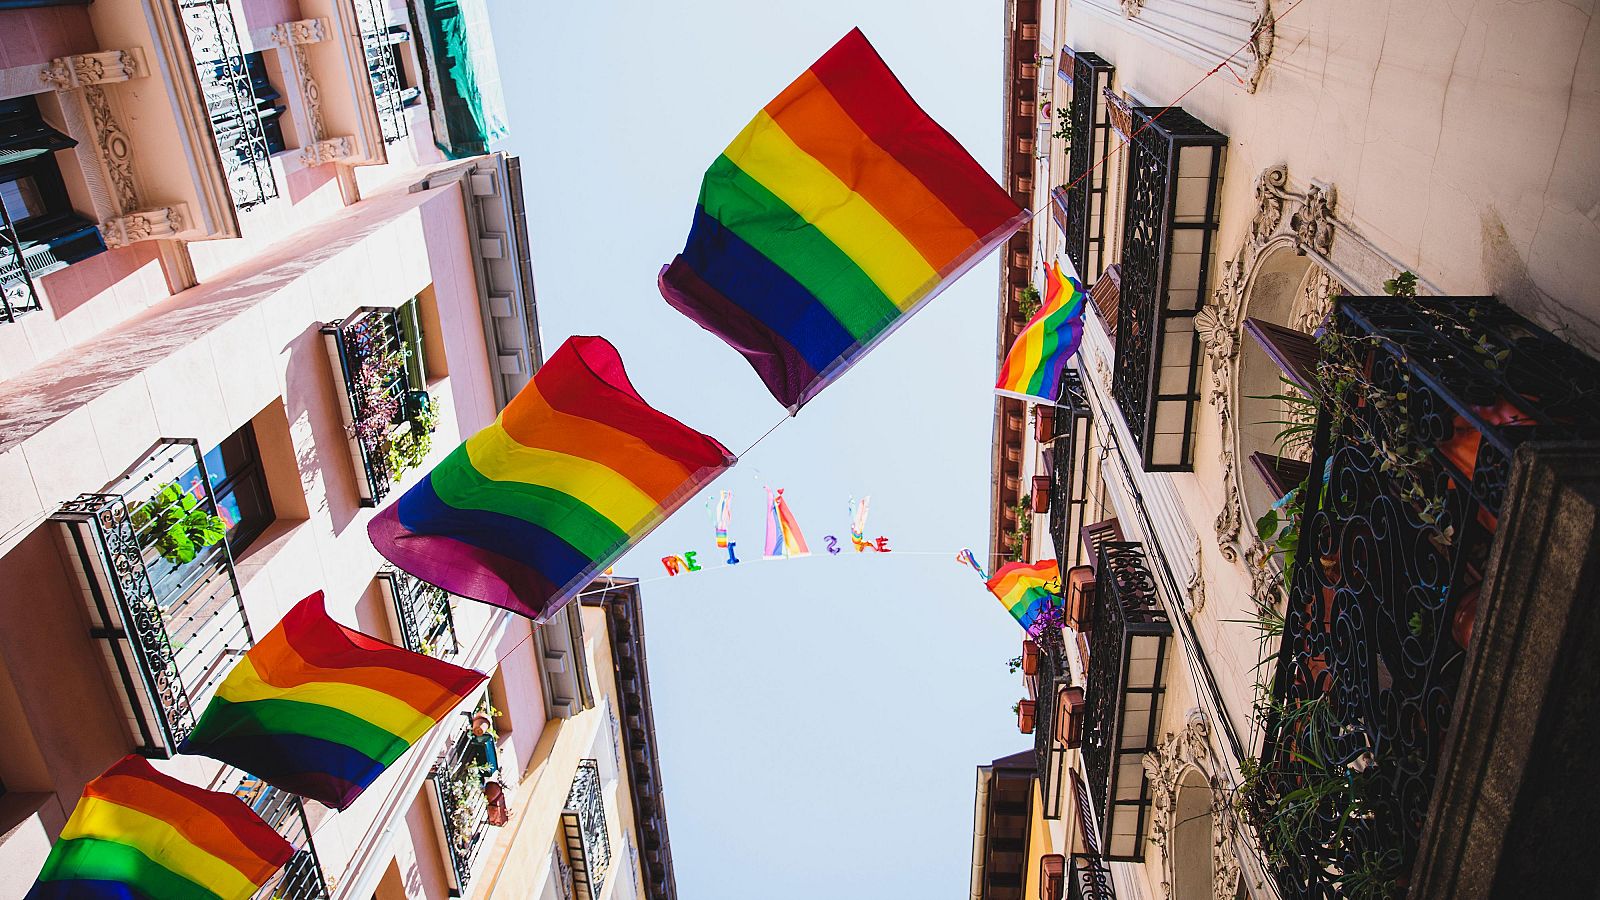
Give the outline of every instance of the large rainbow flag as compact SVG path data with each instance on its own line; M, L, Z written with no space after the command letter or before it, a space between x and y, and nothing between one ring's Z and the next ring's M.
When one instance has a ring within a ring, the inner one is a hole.
M233 667L179 752L213 757L262 778L273 785L341 810L347 808L384 770L486 679L486 675L397 647L341 625L326 614L321 591L302 600Z
M1077 279L1064 273L1058 261L1052 261L1047 273L1045 301L1037 313L1020 332L1005 358L996 385L996 393L1052 404L1058 401L1062 380L1070 359L1081 343L1086 293Z
M83 794L25 900L242 900L249 898L294 855L294 848L236 796L201 789L159 773L146 760L130 754L85 786Z
M986 583L988 590L994 594L1024 629L1032 631L1036 620L1047 607L1059 605L1060 575L1057 561L1052 559L1032 563L1014 562L1002 565Z
M491 424L468 440L368 524L369 536L379 552L401 569L451 593L488 603L543 621L736 460L723 445L649 406L631 385L617 350L602 337L569 338Z
M658 283L665 300L744 355L779 402L795 412L966 270L1025 223L1030 217L956 141L918 106L860 31L854 29L760 112L707 170L684 252L662 270Z

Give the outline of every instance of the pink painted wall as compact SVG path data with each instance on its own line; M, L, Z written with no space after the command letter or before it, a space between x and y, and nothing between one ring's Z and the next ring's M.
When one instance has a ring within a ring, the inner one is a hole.
M42 65L57 57L99 50L86 7L73 5L0 11L0 36L0 68Z

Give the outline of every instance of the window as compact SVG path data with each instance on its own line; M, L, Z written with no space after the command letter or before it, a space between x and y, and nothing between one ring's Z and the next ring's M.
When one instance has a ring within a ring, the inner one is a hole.
M33 279L105 250L97 227L74 211L54 153L75 147L77 142L43 120L36 100L31 95L0 101L0 279L5 289L6 302L0 321L9 320L13 313L39 308Z
M285 109L282 102L282 94L273 85L268 76L263 53L257 52L246 55L246 66L251 85L251 90L256 102L256 113L260 120L269 153L274 154L286 151L286 144L282 127L282 119Z
M237 556L257 538L275 518L252 424L248 424L228 437L204 456L204 469L216 503L217 515L222 518L227 528L226 539L233 554ZM191 489L199 484L200 472L198 466L188 472L181 481Z

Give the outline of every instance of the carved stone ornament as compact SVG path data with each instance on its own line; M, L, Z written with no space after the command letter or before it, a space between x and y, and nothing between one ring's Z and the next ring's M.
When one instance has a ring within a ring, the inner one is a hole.
M1188 599L1187 608L1191 617L1199 614L1203 611L1206 601L1205 583L1202 571L1202 549L1198 536L1195 535L1191 552L1192 571L1187 581L1186 590Z
M1258 89L1274 48L1275 40L1275 17L1271 11L1270 0L1262 0L1256 18L1252 21L1249 47L1251 54L1251 63L1242 80L1248 93L1254 94Z
M55 58L41 69L39 78L59 91L70 90L96 85L121 82L148 75L141 48L127 50L114 50Z
M95 137L95 148L100 169L110 187L111 199L119 215L136 210L142 205L133 172L130 140L117 119L105 90L97 86L89 86L82 89L82 98L89 113Z
M127 246L138 241L168 239L176 239L186 226L186 207L180 205L131 213L100 223L99 227L106 246L113 249Z
M1185 776L1192 768L1204 777L1210 789L1213 897L1217 900L1235 900L1241 878L1241 867L1235 847L1239 837L1238 823L1230 799L1230 785L1216 774L1211 752L1209 722L1202 711L1193 710L1184 728L1175 734L1169 733L1156 750L1143 756L1142 765L1150 784L1153 799L1149 839L1156 847L1160 861L1163 898L1170 898L1175 879L1171 843L1178 797Z
M1239 538L1243 517L1243 501L1239 480L1238 438L1232 406L1245 300L1260 264L1271 246L1292 246L1301 256L1310 253L1324 259L1332 246L1335 230L1339 227L1333 212L1335 192L1331 186L1313 185L1302 196L1291 189L1286 165L1275 165L1260 172L1255 183L1256 209L1246 241L1232 260L1225 263L1210 302L1196 315L1195 324L1211 366L1208 397L1219 418L1222 441L1220 453L1223 487L1222 508L1214 521L1220 553L1230 562L1239 562ZM1338 289L1336 280L1318 267L1320 274L1308 278L1308 291L1322 289L1324 298ZM1304 317L1316 314L1308 308Z
M325 17L285 22L278 25L273 29L273 41L281 46L299 45L320 42L327 39L329 34L328 21Z
M1145 0L1120 0L1120 4L1125 17L1130 18L1137 17L1141 11Z
M311 167L339 161L354 156L354 138L347 136L341 136L316 142L302 149L301 158L304 165Z

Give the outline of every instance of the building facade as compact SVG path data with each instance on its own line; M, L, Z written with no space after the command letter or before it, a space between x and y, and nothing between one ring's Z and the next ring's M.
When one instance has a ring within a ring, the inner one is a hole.
M1600 165L1596 56L1586 14L1561 4L1444 10L1371 0L1340 4L1254 0L1010 0L1004 24L1004 178L1017 199L1040 212L1002 257L997 352L1010 345L1051 259L1075 273L1091 296L1076 368L1055 407L996 403L992 558L1060 558L1066 628L1026 644L1020 724L1037 742L1033 771L1038 817L1022 864L1027 896L1179 898L1586 896L1595 888L1569 831L1596 776L1571 750L1596 731L1581 697L1595 681L1577 660L1594 632L1596 482L1599 235L1591 213Z
M463 439L489 423L542 361L518 158L485 151L505 131L481 3L383 0L0 2L0 282L0 386L0 630L0 897L25 894L88 780L135 751L188 782L239 794L302 850L261 894L263 898L675 897L650 713L637 587L617 581L536 629L518 616L451 597L385 565L366 537L366 521ZM404 755L349 809L337 814L177 748L233 661L300 599L320 589L337 620L412 649L492 674L487 687Z

